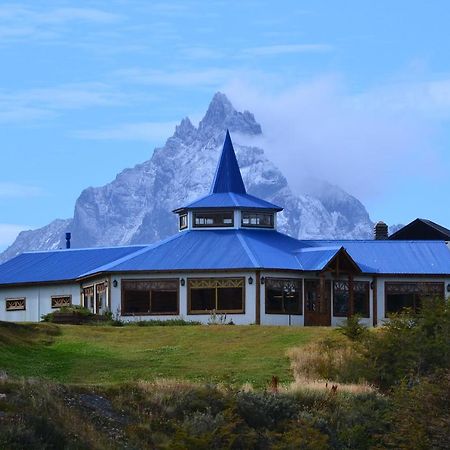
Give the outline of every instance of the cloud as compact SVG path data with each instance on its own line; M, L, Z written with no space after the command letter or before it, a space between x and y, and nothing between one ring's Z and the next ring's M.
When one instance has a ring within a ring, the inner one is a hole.
M224 83L235 75L235 71L231 69L213 68L207 68L203 70L182 70L166 71L138 68L132 68L116 71L115 74L119 79L129 82L148 85L157 85L177 87L196 86L205 88L216 87Z
M177 124L176 122L144 122L140 123L129 123L119 124L113 127L88 130L82 130L72 133L73 136L81 139L98 140L115 140L136 141L153 142L157 140L164 140L172 134Z
M111 86L107 84L96 82L87 82L89 83L67 84L51 87L46 87L16 91L0 91L0 123L17 122L21 122L25 120L31 120L42 119L55 116L62 110L66 110L81 109L93 107L107 107L128 104L134 101L141 101L149 97L144 94L134 95L122 92L116 87Z
M38 186L34 186L25 184L21 184L12 182L0 182L0 198L9 198L7 199L16 198L29 198L42 196L44 194L44 190Z
M39 8L33 8L20 4L8 4L0 6L0 36L3 41L8 40L19 40L33 37L35 39L50 39L58 37L68 31L67 27L62 27L62 24L66 26L71 23L79 23L108 24L115 23L123 19L120 15L98 9L90 8L78 8L72 7L47 9Z
M330 45L324 44L286 44L282 45L275 45L255 47L244 49L244 53L249 55L256 56L272 56L288 54L305 53L330 52L334 48Z
M352 93L342 80L331 75L309 81L301 82L275 93L263 86L258 87L238 80L230 83L224 90L238 109L249 109L262 126L264 136L254 143L266 149L268 155L285 173L292 186L300 191L308 190L308 181L312 176L340 186L363 199L370 199L410 183L413 179L422 180L444 175L443 156L435 142L439 132L439 124L434 117L438 111L440 118L450 117L450 106L447 81L417 83L393 86L389 85L360 93Z
M0 249L4 248L12 244L17 236L21 231L33 228L27 225L12 224L0 223Z

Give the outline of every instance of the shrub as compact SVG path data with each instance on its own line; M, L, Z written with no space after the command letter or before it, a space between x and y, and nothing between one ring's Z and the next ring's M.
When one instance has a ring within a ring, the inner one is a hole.
M41 320L45 322L53 322L55 318L58 314L62 313L71 314L78 317L83 318L87 318L95 316L89 309L79 305L72 305L70 306L66 306L62 307L58 310L41 316Z
M187 321L181 318L179 319L157 320L148 320L135 322L131 322L128 324L134 324L138 326L144 327L155 326L189 326L202 325L202 323L198 321Z
M358 341L367 336L368 331L367 327L361 324L361 317L358 315L354 315L345 319L344 323L337 328L338 331L348 338L353 341Z

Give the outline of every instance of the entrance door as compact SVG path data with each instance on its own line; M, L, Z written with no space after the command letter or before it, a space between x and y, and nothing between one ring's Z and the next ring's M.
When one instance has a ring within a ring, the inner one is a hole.
M304 326L331 326L331 282L328 280L322 280L316 279L314 280L305 280L305 309Z

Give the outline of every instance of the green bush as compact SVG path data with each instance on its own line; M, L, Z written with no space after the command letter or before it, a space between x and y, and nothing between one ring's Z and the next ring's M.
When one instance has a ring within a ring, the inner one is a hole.
M58 310L41 316L41 320L44 322L51 322L55 319L55 314L62 313L70 313L82 317L89 317L94 316L90 309L84 307L79 305L73 305L67 306L62 307Z
M145 320L134 322L129 322L128 325L135 325L143 327L160 326L189 326L202 325L202 323L198 321L187 321L183 319L170 319L166 320Z

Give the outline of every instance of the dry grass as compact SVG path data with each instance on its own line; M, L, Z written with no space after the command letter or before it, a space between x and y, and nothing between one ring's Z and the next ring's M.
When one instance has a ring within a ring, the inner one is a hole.
M295 392L309 390L307 391L331 392L335 392L337 393L342 392L356 394L360 394L374 392L376 389L372 386L366 383L341 383L323 380L315 380L296 378L296 380L287 387L287 392ZM335 390L332 386L336 386Z

